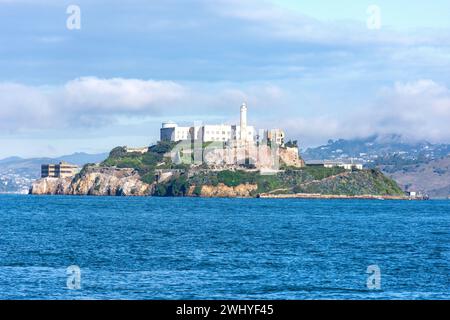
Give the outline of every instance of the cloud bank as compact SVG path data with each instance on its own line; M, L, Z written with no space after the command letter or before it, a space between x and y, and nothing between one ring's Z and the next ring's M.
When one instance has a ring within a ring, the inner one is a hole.
M237 111L241 102L246 101L261 109L274 105L283 94L279 87L271 85L249 85L244 90L230 84L218 86L214 84L207 86L196 84L184 84L171 81L165 81L130 79L119 78L103 79L95 77L83 77L72 80L61 86L32 86L15 83L0 83L0 134L24 132L31 132L36 130L57 129L78 129L86 127L102 127L110 125L119 118L158 117L184 116L201 118L203 114L209 117L219 113L225 118Z
M450 88L428 79L411 82L397 82L391 86L380 89L377 97L364 108L338 114L329 114L302 116L298 104L294 103L295 92L290 92L275 85L261 84L246 85L240 84L213 84L209 86L171 81L161 81L117 78L103 79L92 77L85 77L72 80L61 86L52 87L32 86L10 83L0 83L0 133L28 132L51 129L80 129L88 127L107 127L119 119L146 117L166 118L175 117L203 120L211 116L217 116L219 122L235 121L239 104L243 101L247 101L251 109L251 121L259 127L281 127L286 128L290 136L310 144L319 143L330 138L349 138L367 136L374 134L399 134L411 139L437 141L450 141L450 131L447 126L450 121Z
M450 143L450 89L446 86L427 79L410 82L397 82L391 86L380 89L378 94L367 107L345 113L340 117L330 115L316 116L307 118L303 117L288 119L286 123L288 129L293 135L302 137L311 144L318 144L330 138L357 138L370 136L376 134L383 135L398 134L411 141L420 141L424 140L432 142Z

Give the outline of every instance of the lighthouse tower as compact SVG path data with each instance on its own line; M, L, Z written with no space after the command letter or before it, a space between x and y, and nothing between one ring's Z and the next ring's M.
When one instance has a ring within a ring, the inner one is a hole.
M247 139L247 106L245 102L241 105L240 110L240 140L242 141L246 141Z

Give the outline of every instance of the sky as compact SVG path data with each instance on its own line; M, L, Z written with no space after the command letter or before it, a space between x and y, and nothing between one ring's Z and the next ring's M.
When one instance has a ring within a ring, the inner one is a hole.
M380 0L367 1L295 0L174 0L158 1L130 0L125 2L114 0L0 0L0 158L15 156L27 157L54 156L76 152L100 153L119 145L142 146L158 141L161 122L169 120L188 125L198 122L217 124L239 122L239 105L245 100L249 106L248 121L258 128L283 128L290 139L298 140L301 148L323 144L329 139L366 137L375 134L400 134L407 140L425 140L437 143L450 143L450 2L441 0L428 1ZM70 5L76 5L80 11L79 19L73 15Z

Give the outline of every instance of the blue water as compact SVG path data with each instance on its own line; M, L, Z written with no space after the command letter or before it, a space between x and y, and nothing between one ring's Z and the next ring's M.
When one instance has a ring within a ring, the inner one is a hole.
M0 298L7 299L372 299L450 299L450 201L427 201L423 202L343 200L146 198L0 196ZM381 271L381 290L369 290L366 285L367 277L366 270L369 265L378 265ZM81 289L68 290L66 270L69 265L78 265L81 269Z

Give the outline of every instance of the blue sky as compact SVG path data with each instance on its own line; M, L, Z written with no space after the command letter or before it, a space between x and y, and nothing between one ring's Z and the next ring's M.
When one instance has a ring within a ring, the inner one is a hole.
M371 5L378 5L382 11L383 25L401 29L430 28L446 28L450 27L450 21L449 17L450 7L450 2L445 0L421 1L399 0L391 1L393 0L357 0L344 0L336 1L330 0L312 1L290 0L278 0L272 2L286 8L294 10L321 20L355 20L366 21L366 9Z
M377 134L398 133L408 139L450 142L450 78L450 2L446 1L314 1L254 1L221 0L115 1L0 0L0 157L58 155L77 151L94 152L106 151L117 145L141 146L157 140L161 121L171 119L185 124L200 120L209 123L232 123L238 121L239 104L244 100L249 104L249 121L259 128L280 127L285 129L289 137L299 140L303 148L325 142L331 138L351 138ZM68 30L66 9L72 3L81 8L81 30ZM368 5L377 5L381 15L381 29L368 29Z

